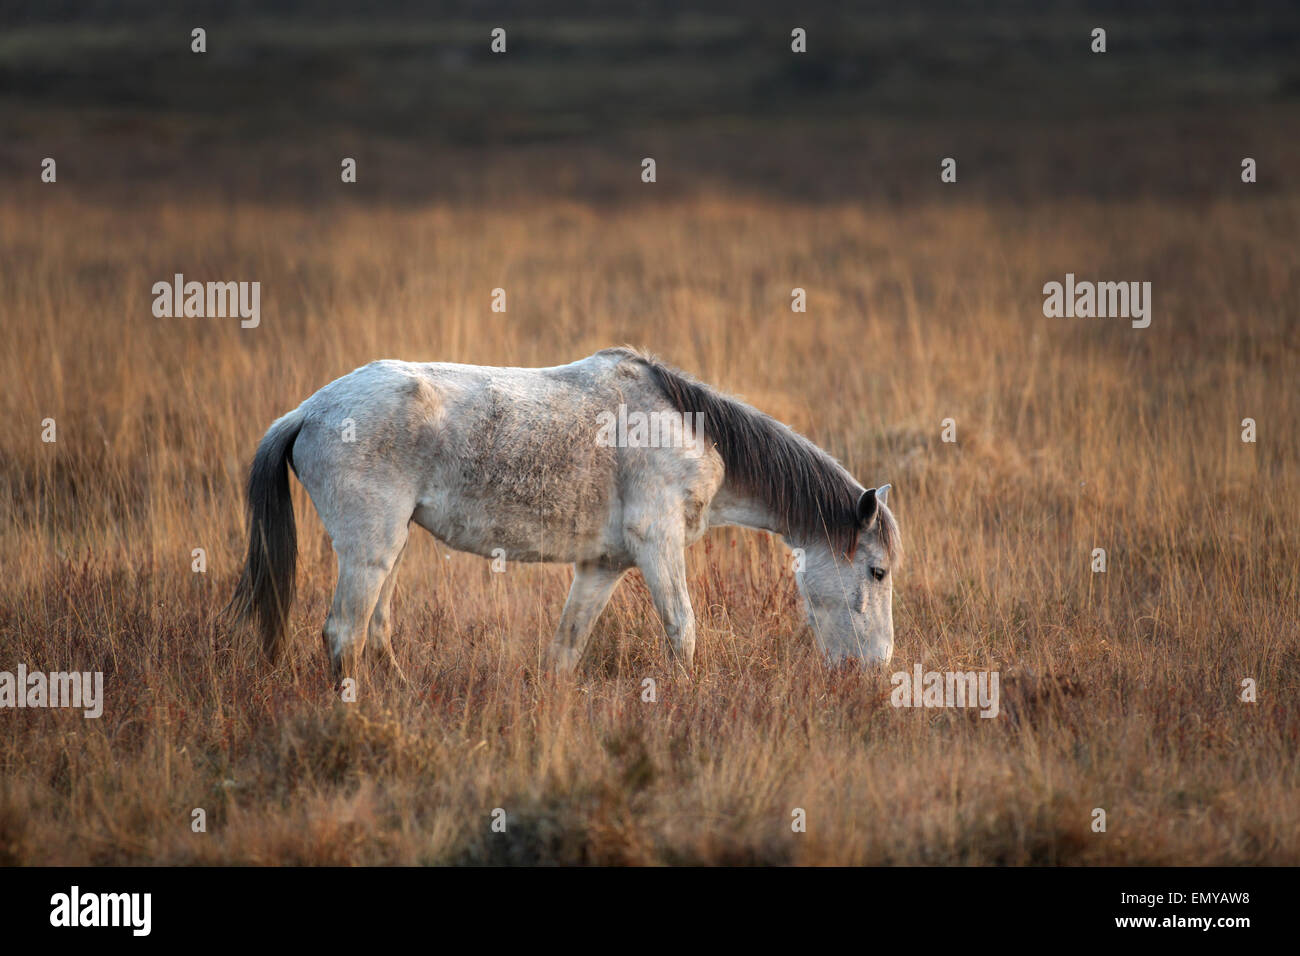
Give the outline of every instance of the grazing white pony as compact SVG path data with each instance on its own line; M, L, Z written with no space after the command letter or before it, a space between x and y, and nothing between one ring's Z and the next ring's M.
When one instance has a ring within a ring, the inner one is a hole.
M257 449L248 480L249 544L246 564L230 609L258 619L267 655L277 657L295 588L296 536L288 475L291 466L309 494L334 544L340 575L322 635L335 681L348 674L365 646L392 665L390 604L410 525L417 523L453 549L518 561L572 562L575 576L548 656L552 667L567 672L579 663L597 618L623 575L634 566L641 570L675 656L689 669L695 649L695 622L688 592L684 550L713 526L733 525L776 532L802 553L796 575L813 631L828 658L887 662L893 653L892 572L900 557L900 531L886 503L889 485L866 490L829 455L785 425L640 353L620 347L554 368L499 368L440 363L373 362L325 386L271 426Z

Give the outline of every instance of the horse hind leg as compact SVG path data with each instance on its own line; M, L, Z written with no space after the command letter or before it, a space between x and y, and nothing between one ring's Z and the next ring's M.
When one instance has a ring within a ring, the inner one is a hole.
M398 664L391 643L392 623L391 606L399 571L405 551L405 545L403 545L383 585L371 616L366 647L366 653L382 665L390 668L403 683L407 683L407 678Z
M330 612L324 626L323 637L330 664L331 675L336 684L355 674L357 660L364 649L374 613L407 540L408 515L395 520L390 516L351 524L344 532L331 534L339 566L339 574ZM387 628L386 609L380 627Z

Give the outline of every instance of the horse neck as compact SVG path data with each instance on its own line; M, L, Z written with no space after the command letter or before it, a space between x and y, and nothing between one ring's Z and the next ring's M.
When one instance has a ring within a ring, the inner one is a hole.
M764 502L725 479L715 496L710 507L710 526L732 526L770 532L782 536L788 546L801 549L808 553L825 551L829 555L830 549L824 537L800 535L784 527Z

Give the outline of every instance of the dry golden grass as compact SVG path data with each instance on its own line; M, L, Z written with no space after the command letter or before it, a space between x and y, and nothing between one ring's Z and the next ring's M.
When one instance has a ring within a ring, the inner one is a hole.
M1295 197L1204 204L1047 202L1011 210L970 203L830 208L740 197L594 207L537 201L485 208L90 203L64 187L0 201L1 403L0 668L105 670L108 701L99 721L68 711L0 711L0 863L1167 863L1299 863L1300 455ZM766 536L717 531L690 553L700 646L693 680L668 669L645 587L632 574L602 619L581 677L557 682L538 667L569 583L566 568L513 566L503 576L418 534L401 572L395 640L411 689L365 677L356 705L332 694L318 636L335 575L328 540L299 487L300 593L287 660L268 669L249 636L218 624L242 559L242 474L268 422L334 378L376 357L529 365L559 363L622 342L645 348L787 420L835 454L866 484L892 480L908 553L896 589L897 669L1000 669L1004 715L891 708L888 675L826 671L812 650L783 546ZM1142 332L1122 320L1044 319L1040 287L1065 274L1154 282L1154 322ZM180 270L189 278L262 281L262 327L242 332L235 320L152 318L150 285ZM791 286L809 290L808 315L789 312ZM494 286L509 290L508 314L489 311ZM1241 418L1258 420L1259 443L1240 442ZM1107 549L1109 572L1090 573L1091 548ZM1238 701L1244 677L1258 681L1259 703ZM641 703L640 681L657 678L659 702ZM808 833L791 833L791 808L807 809ZM58 420L57 444L39 441L44 417ZM1090 832L1092 808L1108 810L1108 832ZM488 829L495 807L510 814L506 835ZM194 807L207 809L208 833L190 832ZM945 417L956 419L958 444L938 440ZM208 573L191 572L192 548L208 552Z

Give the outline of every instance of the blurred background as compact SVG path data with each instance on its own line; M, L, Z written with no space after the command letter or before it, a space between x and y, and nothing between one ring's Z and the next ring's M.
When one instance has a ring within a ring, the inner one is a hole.
M9 190L25 186L36 154L53 155L80 190L270 195L285 201L472 201L528 195L598 201L631 197L641 185L628 164L653 154L663 170L656 195L662 198L709 191L774 193L809 201L908 201L938 190L938 157L960 156L962 194L1028 201L1046 195L1202 197L1235 187L1221 172L1247 149L1267 155L1257 192L1276 190L1297 160L1296 105L1300 92L1300 6L1285 2L1108 2L746 3L700 5L651 0L616 5L555 0L547 3L416 3L200 2L181 5L161 1L0 3L0 171ZM356 155L362 167L355 189L338 190L338 155ZM488 33L495 25L507 29L508 53L491 54ZM190 53L190 29L207 29L207 54ZM1107 54L1090 52L1092 28L1107 29ZM808 53L790 54L790 32L806 29Z

